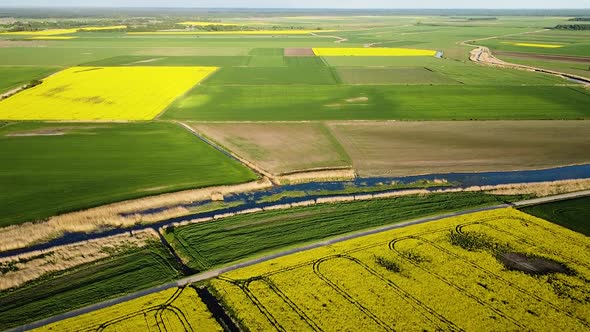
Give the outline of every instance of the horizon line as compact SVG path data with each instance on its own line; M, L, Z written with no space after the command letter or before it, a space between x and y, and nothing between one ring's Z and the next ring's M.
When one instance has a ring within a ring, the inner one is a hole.
M246 10L256 9L305 10L590 10L590 7L561 7L557 8L547 7L520 7L508 8L510 7L494 8L466 7L458 7L444 8L440 7L424 8L399 7L383 8L376 7L372 8L337 7L203 7L195 6L191 7L183 6L174 6L170 7L162 6L49 6L4 6L0 5L0 9L87 9L223 9Z

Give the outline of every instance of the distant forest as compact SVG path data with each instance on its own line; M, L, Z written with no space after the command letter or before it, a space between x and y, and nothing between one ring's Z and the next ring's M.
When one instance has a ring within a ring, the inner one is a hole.
M575 17L577 18L572 18L567 21L590 21L590 17Z
M553 29L562 30L590 30L590 24L572 24L568 25L558 25Z

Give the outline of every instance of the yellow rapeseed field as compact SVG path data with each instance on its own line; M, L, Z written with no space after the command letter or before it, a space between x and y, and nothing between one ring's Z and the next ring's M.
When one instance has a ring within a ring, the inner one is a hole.
M71 34L82 31L92 31L115 30L126 29L128 26L121 25L119 26L115 26L93 27L87 27L64 29L53 29L34 31L5 32L1 32L0 35L16 35L47 36L62 35L67 34Z
M398 48L313 48L313 51L316 56L435 56L437 52L433 50Z
M149 120L154 118L179 96L186 92L217 69L216 67L73 67L57 73L43 80L42 84L21 92L0 102L0 119L7 120Z
M246 30L242 31L167 31L145 32L130 32L126 34L130 35L305 35L314 33L332 32L336 30Z
M518 43L512 42L501 42L504 44L508 44L516 46L526 47L545 48L560 48L564 47L564 45L554 44L544 44L534 43L530 43L516 42Z
M587 331L590 327L590 282L590 238L513 209L492 210L399 229L349 241L273 260L229 273L211 281L212 287L250 331L284 330L365 331L395 330L399 331L448 330L485 331L537 331L550 329L560 331ZM557 269L552 273L522 272L532 269Z
M4 32L0 33L0 35L19 35L44 36L48 36L59 35L76 33L79 29L47 29L49 30L30 31L8 32Z
M74 331L168 331L184 331L188 330L205 331L224 331L212 316L193 288L188 287L183 289L172 289L139 298L103 309L48 325L32 331L57 331L61 332Z

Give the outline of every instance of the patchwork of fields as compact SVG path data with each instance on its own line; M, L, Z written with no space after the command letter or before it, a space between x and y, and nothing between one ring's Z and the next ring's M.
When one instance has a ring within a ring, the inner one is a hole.
M178 278L182 275L169 252L161 244L157 243L151 246L143 248L130 248L111 257L95 262L53 273L15 288L0 293L0 304L3 309L0 315L0 328L5 329L17 326L79 308L88 305L158 285Z
M507 196L501 197L477 193L457 193L451 194L416 195L391 199L379 199L349 203L322 205L295 208L227 218L213 222L199 223L176 228L167 229L166 236L174 248L187 261L187 265L199 271L203 271L254 256L272 252L279 249L303 244L357 231L410 220L431 215L497 204L505 200L517 200L518 196Z
M590 78L590 33L549 28L578 23L565 16L402 15L347 14L213 11L195 14L187 9L182 15L129 12L120 17L70 15L66 18L7 16L0 19L0 231L0 330L13 328L136 292L132 300L101 304L79 316L41 326L37 331L202 330L286 331L541 330L584 331L590 329L589 198L581 198L513 209L524 199L590 188L588 179L578 179L590 162L590 92L588 84L565 75L484 65L469 60L475 45L488 47L498 59ZM488 186L500 176L479 173L559 167L581 165L529 175L511 173L502 179L528 183Z
M316 329L328 331L346 329L369 331L442 329L459 330L513 330L543 330L549 320L554 328L583 331L590 325L587 319L590 308L584 297L590 287L586 281L590 274L587 248L590 243L587 237L514 210L507 209L495 212L484 212L388 232L274 260L223 275L210 283L215 291L248 330L303 330Z

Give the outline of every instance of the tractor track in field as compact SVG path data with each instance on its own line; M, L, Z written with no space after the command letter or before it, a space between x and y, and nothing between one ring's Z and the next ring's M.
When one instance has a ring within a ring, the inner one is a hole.
M390 225L337 237L264 256L204 272L148 289L78 309L8 330L9 331L25 331L37 328L63 320L71 318L105 308L141 297L176 287L183 287L195 283L218 277L225 273L285 256L331 245L353 239L414 225L422 224L452 217L460 216L477 212L490 211L510 207L520 207L588 196L590 196L590 190L578 192L558 195L517 202L510 204L502 204L474 209L442 214Z

